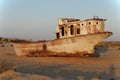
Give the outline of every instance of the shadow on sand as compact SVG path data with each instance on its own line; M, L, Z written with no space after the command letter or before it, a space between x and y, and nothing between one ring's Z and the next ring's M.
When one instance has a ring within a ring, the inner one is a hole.
M47 76L53 79L54 80L58 80L59 77L60 79L61 80L82 80L77 78L81 78L81 77L85 79L83 80L91 80L92 78L99 77L102 79L107 80L120 80L120 76L118 79L115 75L115 68L113 64L110 65L109 69L109 73L105 72L100 73L94 72L84 72L80 70L74 69L73 68L71 69L67 68L71 65L70 64L67 64L63 65L54 65L48 66L36 65L26 66L20 67L15 70L18 72L31 74L35 74L40 75Z
M95 52L95 56L99 57L101 55L99 54L107 51L110 49L106 46L95 46L94 48Z

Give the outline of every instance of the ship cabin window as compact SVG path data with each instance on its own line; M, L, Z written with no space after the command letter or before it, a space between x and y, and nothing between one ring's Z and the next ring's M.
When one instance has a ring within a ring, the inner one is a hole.
M64 36L64 27L62 27L62 36Z
M60 38L60 34L58 33L56 33L56 38L59 39Z
M70 34L73 35L74 33L74 29L72 24L70 27Z
M98 22L95 23L98 24Z
M83 26L85 24L82 23L81 25Z
M77 29L77 34L80 34L80 28Z

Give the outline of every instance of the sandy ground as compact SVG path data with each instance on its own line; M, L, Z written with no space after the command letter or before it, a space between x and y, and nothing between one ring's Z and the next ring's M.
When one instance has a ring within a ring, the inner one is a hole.
M12 54L13 55L4 55L0 53L0 58L3 59L8 62L12 63L16 69L16 71L8 71L0 74L0 80L98 80L94 78L96 78L100 77L104 80L120 80L120 50L115 50L109 50L105 52L100 53L100 57L85 58L75 57L19 57ZM112 79L113 78L115 79Z

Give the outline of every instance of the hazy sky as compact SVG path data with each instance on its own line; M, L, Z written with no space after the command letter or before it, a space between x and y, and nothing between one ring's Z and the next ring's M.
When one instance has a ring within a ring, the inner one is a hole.
M120 41L120 0L0 0L0 36L3 37L13 37L31 39L35 40L46 39L53 39L55 38L55 34L57 22L57 19L63 17L78 18L83 20L88 18L92 18L94 16L100 16L98 17L107 19L106 24L106 30L109 31L113 32L113 35L109 38L106 40L115 40Z

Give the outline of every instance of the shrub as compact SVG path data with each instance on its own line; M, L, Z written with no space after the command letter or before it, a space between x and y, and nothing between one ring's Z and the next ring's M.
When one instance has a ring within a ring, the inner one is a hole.
M7 60L1 59L0 60L0 73L10 70L15 70L15 68L13 64L9 62L5 61Z
M6 46L2 44L1 47L5 47Z
M120 46L118 49L120 50Z
M13 44L9 45L12 47L13 47Z

